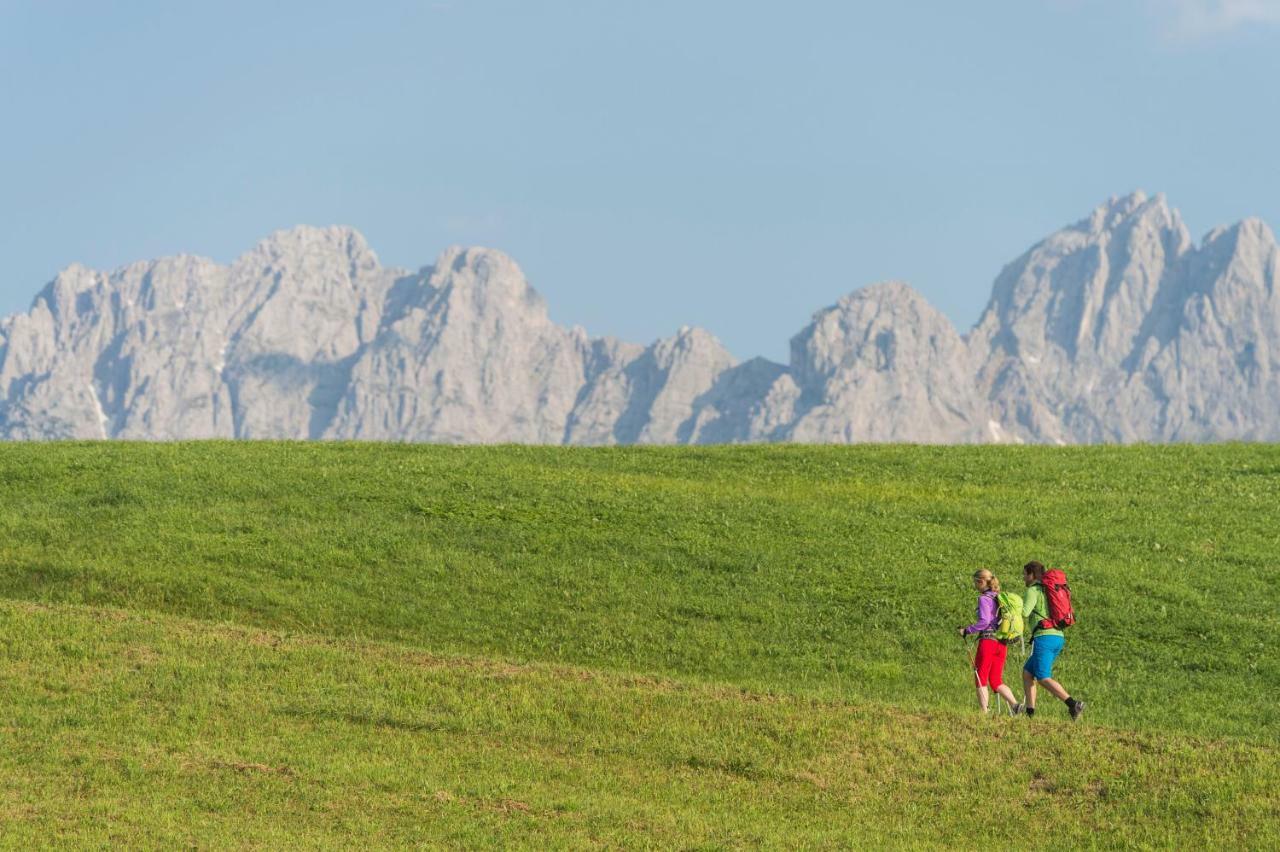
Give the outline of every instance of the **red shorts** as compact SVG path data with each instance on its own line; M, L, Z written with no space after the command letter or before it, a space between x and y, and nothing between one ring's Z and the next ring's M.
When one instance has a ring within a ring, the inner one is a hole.
M1007 646L999 641L989 638L981 638L978 643L975 661L975 671L978 686L988 686L995 688L1003 685L1003 670L1006 660Z

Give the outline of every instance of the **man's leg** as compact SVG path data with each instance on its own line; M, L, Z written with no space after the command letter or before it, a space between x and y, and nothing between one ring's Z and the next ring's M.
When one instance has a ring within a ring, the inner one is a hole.
M1066 690L1055 680L1051 678L1045 678L1038 681L1056 697L1063 701L1066 705L1073 721L1077 720L1083 712L1084 708L1084 702L1072 698Z
M1042 665L1038 667L1032 667L1039 682L1056 697L1063 701L1066 705L1072 720L1077 721L1084 711L1084 703L1076 700L1052 677L1052 670L1053 664L1062 649L1063 641L1059 639L1056 647L1048 653Z
M1037 681L1052 694L1061 700L1065 701L1070 697L1066 690L1053 678L1044 678Z
M1035 711L1037 695L1035 678L1032 674L1024 669L1022 672L1026 709L1031 716Z

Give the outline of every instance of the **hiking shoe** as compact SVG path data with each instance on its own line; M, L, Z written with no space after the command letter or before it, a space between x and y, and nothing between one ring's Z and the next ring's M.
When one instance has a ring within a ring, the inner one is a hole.
M1074 721L1078 720L1082 715L1085 709L1085 702L1077 700L1074 705L1070 709L1070 716L1073 722Z
M1024 703L1017 703L1009 708L1009 714L1012 718L1023 714L1024 708Z

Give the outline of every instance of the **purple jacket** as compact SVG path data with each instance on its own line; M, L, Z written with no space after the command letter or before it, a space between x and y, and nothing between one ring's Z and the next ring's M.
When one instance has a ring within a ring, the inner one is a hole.
M977 620L972 624L963 629L966 635L995 630L998 626L998 613L997 596L995 592L988 591L983 593L978 597L977 614Z

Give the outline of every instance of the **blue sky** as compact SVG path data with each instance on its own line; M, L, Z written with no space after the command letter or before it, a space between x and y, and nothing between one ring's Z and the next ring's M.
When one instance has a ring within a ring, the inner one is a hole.
M1082 216L1107 197L1139 188L1167 193L1198 237L1211 226L1254 215L1280 225L1280 0L1070 0L916 3L493 0L353 3L18 2L0 0L0 258L0 313L24 309L40 286L71 261L108 269L138 259L187 251L227 262L270 232L299 223L355 225L387 264L418 267L452 244L485 244L511 252L549 302L554 319L644 343L692 323L710 328L739 356L785 357L788 339L814 311L875 280L903 278L967 330L983 307L995 274L1039 237Z

